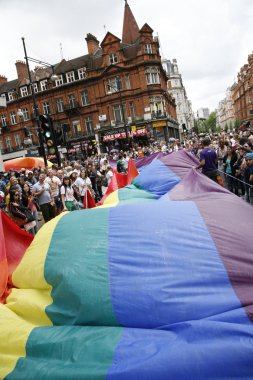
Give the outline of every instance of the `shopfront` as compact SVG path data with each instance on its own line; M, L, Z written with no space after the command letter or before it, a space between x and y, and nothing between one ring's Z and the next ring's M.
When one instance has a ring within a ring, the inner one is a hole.
M126 132L124 128L120 128L116 130L115 129L103 132L100 133L101 145L102 151L107 152L111 151L113 149L124 150L128 149L134 144L138 144L142 145L148 141L148 132L146 126L129 126L128 129L128 139L126 139Z

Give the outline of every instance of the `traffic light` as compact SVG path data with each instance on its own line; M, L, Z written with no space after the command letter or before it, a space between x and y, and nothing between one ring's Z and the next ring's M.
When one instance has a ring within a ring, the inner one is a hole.
M41 124L41 128L45 143L46 143L48 154L52 155L56 154L56 146L55 142L54 135L52 120L49 115L40 115L39 118L39 120Z
M61 126L57 126L54 131L55 132L55 136L56 144L57 146L61 146L64 145L64 139L63 130Z

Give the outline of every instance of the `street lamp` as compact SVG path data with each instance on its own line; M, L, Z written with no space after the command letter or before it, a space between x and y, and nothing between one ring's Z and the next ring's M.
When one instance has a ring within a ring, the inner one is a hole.
M54 73L54 66L48 63L29 57L27 55L24 36L22 39L24 51L29 81L32 97L34 113L37 125L40 148L40 151L44 159L45 166L47 166L47 160L45 152L43 137L41 128L39 120L39 116L38 107L36 103L34 88L31 76L29 65L29 61L31 61L42 65L47 67L51 67L52 69L53 74L51 77L52 80L56 80L58 78Z
M121 85L119 77L116 77L116 87L115 87L108 83L108 87L116 92L119 92L120 107L123 121L126 138L126 145L128 149L129 147L128 130L125 118L124 107L123 108L122 98ZM107 94L111 94L113 93L112 91L108 91Z

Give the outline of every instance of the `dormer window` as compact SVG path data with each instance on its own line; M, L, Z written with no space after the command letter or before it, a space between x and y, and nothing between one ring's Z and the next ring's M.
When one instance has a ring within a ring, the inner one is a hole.
M109 63L112 64L116 64L118 61L117 54L115 53L111 53L109 56Z
M63 76L62 75L58 75L58 77L55 81L55 86L59 86L63 85Z
M86 67L78 69L78 75L79 79L85 79L87 75L86 74Z
M20 88L21 94L22 97L27 96L28 96L28 93L27 86L23 87Z
M70 83L75 81L74 71L73 71L66 73L67 84L68 83Z
M13 92L9 92L8 95L8 97L9 101L13 101L14 99Z
M152 54L152 45L150 44L145 44L145 53L148 54Z
M33 83L33 87L34 93L37 93L38 91L38 87L37 83Z
M41 87L41 91L45 91L47 88L47 80L44 80L40 82Z

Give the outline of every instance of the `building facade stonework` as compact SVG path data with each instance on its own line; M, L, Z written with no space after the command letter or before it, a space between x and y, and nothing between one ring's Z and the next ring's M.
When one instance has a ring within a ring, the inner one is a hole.
M239 121L243 124L249 124L253 129L253 53L248 55L248 63L243 66L240 70L237 76L237 82L233 85L232 90L232 96L235 119Z
M183 84L182 76L179 72L177 61L176 59L173 59L172 62L169 60L163 60L163 65L168 77L168 83L167 81L168 89L168 93L175 99L176 105L177 118L180 127L180 131L183 132L183 129L191 130L194 126L194 115L192 109L192 105L190 101L187 96L186 90Z
M153 36L153 31L147 23L140 30L135 19L127 2L125 8L122 40L108 31L101 44L93 34L88 34L86 38L88 54L68 61L64 59L54 66L54 73L58 76L56 81L51 80L52 71L50 67L37 67L31 72L34 91L39 114L49 114L52 118L54 125L60 127L67 124L70 130L67 136L68 145L70 150L83 152L99 145L102 151L106 151L114 145L124 148L128 139L132 142L144 142L151 138L166 139L179 136L175 101L167 90L167 77L161 61L158 39ZM20 61L16 61L17 79L9 82L4 76L0 76L0 95L6 99L8 107L0 109L0 147L3 153L18 151L25 147L38 146L37 124L35 119L30 84L28 80L26 63Z
M234 87L229 87L226 92L226 97L222 100L219 103L217 110L217 124L223 129L227 129L231 130L234 126L235 122L235 116L234 112L232 96L232 92L231 88L233 88Z

